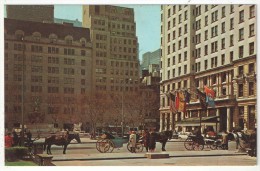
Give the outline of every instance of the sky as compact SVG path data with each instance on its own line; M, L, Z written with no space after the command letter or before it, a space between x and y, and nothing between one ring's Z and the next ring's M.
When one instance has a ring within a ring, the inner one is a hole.
M136 27L136 33L138 38L139 46L139 59L142 60L142 54L143 54L149 51L151 52L156 50L160 48L160 5L149 5L151 4L143 5L129 5L123 4L125 5L117 5L120 6L134 8ZM55 5L54 10L55 8L55 10L54 14L55 18L69 19L82 21L82 6L80 5Z

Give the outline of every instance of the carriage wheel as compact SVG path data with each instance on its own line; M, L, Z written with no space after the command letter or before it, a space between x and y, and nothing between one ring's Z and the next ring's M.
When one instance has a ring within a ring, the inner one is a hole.
M193 143L192 148L193 146L193 150L200 150L200 151L204 149L204 144L201 143L200 140L195 140Z
M104 153L108 151L110 147L109 144L108 140L104 139L100 139L102 140L98 140L96 144L96 148L99 152Z
M131 152L130 143L129 141L127 144L127 149L130 153Z
M111 140L108 140L109 148L107 152L111 152L110 153L114 150L115 145L114 144Z
M188 137L184 142L184 147L188 150L193 150L193 140L192 139Z
M143 150L143 144L141 143L136 143L135 150L137 152L142 152Z

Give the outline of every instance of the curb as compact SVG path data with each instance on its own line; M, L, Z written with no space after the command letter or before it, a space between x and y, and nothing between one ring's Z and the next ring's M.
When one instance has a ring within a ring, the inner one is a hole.
M119 160L128 159L139 159L148 158L144 156L132 156L130 157L118 157L102 158L104 157L100 158L94 158L96 157L90 158L76 158L72 159L74 158L68 159L52 159L52 161L79 161L96 160L117 160L121 159ZM236 154L208 154L198 155L200 154L196 155L172 155L168 156L171 158L176 157L182 158L181 157L185 158L183 157L207 157L224 156L234 156L243 155L247 155L247 153L238 153Z

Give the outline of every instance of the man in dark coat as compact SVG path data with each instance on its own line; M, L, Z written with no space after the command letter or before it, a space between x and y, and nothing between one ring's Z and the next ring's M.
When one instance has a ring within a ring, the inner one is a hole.
M154 152L154 151L156 147L156 134L152 128L150 135L149 142L149 146L150 152Z

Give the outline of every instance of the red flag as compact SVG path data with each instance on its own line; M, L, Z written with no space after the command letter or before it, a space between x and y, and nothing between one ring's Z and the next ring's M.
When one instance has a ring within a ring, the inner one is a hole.
M170 92L169 94L170 102L170 111L174 113L178 112L177 111L175 105L175 95L174 94Z
M177 111L179 108L179 92L177 90L175 98L175 107Z
M212 98L216 97L215 96L215 91L211 89L206 86L204 86L204 91L206 94L206 95L211 97Z

